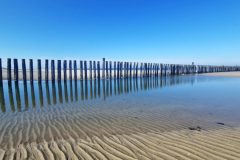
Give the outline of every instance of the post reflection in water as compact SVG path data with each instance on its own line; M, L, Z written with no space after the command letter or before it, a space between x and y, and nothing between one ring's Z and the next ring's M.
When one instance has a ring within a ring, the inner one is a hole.
M62 88L61 81L58 81L58 88L59 98L59 102L62 103L63 103L62 90Z
M93 98L92 88L93 90L92 86L93 88L92 84L92 80L90 80L90 99L94 99Z
M56 96L56 89L55 82L53 82L52 85L52 92L53 100L53 104L56 104L57 103Z
M8 82L8 88L9 100L11 109L14 113L15 110L14 103L13 93L12 88L12 84Z
M65 98L65 102L68 102L68 96L67 83L68 82L64 81L64 92Z
M1 111L4 113L6 110L5 101L4 94L3 87L4 86L0 85L0 99Z
M27 110L29 106L28 94L27 83L25 80L23 84L24 88L24 96L25 106Z
M45 82L46 90L47 104L50 105L51 105L51 100L49 87L49 83L47 82L46 84Z
M80 84L81 94L81 100L84 100L84 93L83 84L83 80L80 80Z
M40 106L42 107L44 104L43 99L43 95L42 84L40 81L38 84L39 89L37 90L39 90L39 94Z
M21 100L19 87L19 83L16 81L15 83L15 87L16 99L18 111L21 111Z
M47 105L55 105L59 103L62 104L63 102L63 95L62 91L64 90L64 102L68 103L70 102L79 101L79 96L78 92L80 88L80 100L84 100L97 99L101 98L105 101L108 97L120 95L124 93L127 94L157 88L167 87L187 83L193 85L196 81L196 76L177 77L171 76L173 77L165 77L161 78L155 77L147 77L135 78L137 77L114 79L95 79L91 80L69 81L63 81L63 87L60 80L57 85L53 80L52 83L45 82L34 83L35 82L25 83L14 83L15 88L15 97L14 97L12 85L13 83L4 83L8 85L8 94L9 100L7 104L4 97L4 87L0 87L0 100L1 110L3 113L9 110L7 107L10 107L11 111L15 112L17 107L17 111L21 111L21 107L25 108L25 110L36 107L36 103L35 90L35 86L38 90L36 93L39 98L37 104L39 104L41 107ZM28 85L30 85L31 97L31 108L30 106L28 94ZM24 95L24 104L21 103L21 94ZM202 81L208 80L203 78L197 80L197 82ZM80 82L80 86L78 89L78 82ZM19 87L19 85L23 85L23 87ZM57 89L55 88L58 84ZM45 85L41 84L45 83Z
M75 100L78 101L78 92L77 81L74 81L75 95ZM70 81L70 91L71 101L73 101L73 94L72 85L72 81Z
M72 81L70 81L70 93L71 103L73 100L73 94L72 85Z
M88 82L89 81L85 80L85 99L88 100Z
M34 83L31 82L30 84L31 90L32 106L35 107L36 105L36 101L34 87Z

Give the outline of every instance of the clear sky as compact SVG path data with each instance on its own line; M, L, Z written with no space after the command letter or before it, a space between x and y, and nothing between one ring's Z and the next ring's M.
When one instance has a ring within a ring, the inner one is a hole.
M148 62L177 63L190 63L193 61L199 64L211 64L240 65L240 0L74 0L0 0L0 57L5 58L41 58L91 60L101 60L102 56L109 60L118 60Z

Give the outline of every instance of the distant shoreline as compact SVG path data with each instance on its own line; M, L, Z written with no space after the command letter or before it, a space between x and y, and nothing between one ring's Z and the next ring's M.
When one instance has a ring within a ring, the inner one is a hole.
M236 77L234 78L239 77L240 79L240 72L217 72L213 73L205 73L201 75L212 76L228 77Z

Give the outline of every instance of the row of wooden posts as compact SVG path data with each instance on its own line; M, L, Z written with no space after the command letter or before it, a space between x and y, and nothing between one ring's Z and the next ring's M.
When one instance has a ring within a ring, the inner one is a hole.
M115 78L141 77L158 76L176 75L187 74L201 73L216 72L221 72L240 71L240 66L220 66L198 65L188 65L168 64L146 63L117 62L107 61L103 58L102 64L100 68L100 61L89 61L89 63L86 61L80 61L80 67L79 65L80 73L80 79L99 79L101 78L106 79L114 77ZM66 81L67 79L72 80L77 80L77 60L71 61L70 59L67 64L67 60L62 61L60 60L57 61L57 79L55 76L55 60L50 60L51 67L50 71L51 75L51 80L53 81L57 80L61 82L62 78L61 72L63 71L63 80ZM12 61L9 57L7 60L7 79L10 83L12 80ZM14 81L19 81L19 74L18 59L13 59L13 63L14 67L13 71L14 73ZM40 83L42 80L42 66L41 61L39 58L37 61L37 79ZM27 81L27 77L26 60L22 58L22 79L25 83ZM29 73L30 77L29 79L32 83L34 80L34 72L33 61L31 58L29 61ZM50 79L49 74L49 60L45 60L45 80L47 83ZM2 61L0 58L0 83L2 84L3 77L2 74ZM68 78L67 75L67 69L68 71ZM71 74L73 70L73 75Z

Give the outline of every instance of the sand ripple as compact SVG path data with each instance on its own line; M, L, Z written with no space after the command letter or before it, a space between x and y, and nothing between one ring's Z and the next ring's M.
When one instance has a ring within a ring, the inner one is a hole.
M9 160L11 159L22 160L27 158L41 160L47 159L52 160L63 160L68 159L73 160L84 159L89 160L98 159L102 160L117 159L115 160L122 159L132 160L141 159L160 159L178 160L182 159L186 160L190 160L194 159L199 160L211 159L219 160L223 159L236 160L240 159L240 149L239 151L240 142L236 142L234 139L230 140L221 139L218 135L229 137L229 133L239 135L240 133L240 129L228 129L224 128L219 130L209 131L200 131L202 132L185 130L166 132L150 132L146 133L124 134L100 137L95 136L88 140L80 139L82 138L72 139L64 139L47 142L35 143L35 142L23 144L19 144L18 147L9 149L8 150L0 149L0 159ZM209 137L214 141L209 141Z
M208 159L215 160L221 160L225 159L232 160L236 160L240 159L240 128L229 125L217 125L215 122L210 124L210 119L199 117L185 110L180 109L179 111L172 110L169 106L167 110L152 107L145 110L141 107L131 108L127 106L117 109L119 107L111 108L105 108L103 102L97 101L93 101L90 103L86 102L80 103L62 104L65 106L58 105L41 110L30 111L15 113L5 113L0 118L0 160L22 160L26 159L43 160L47 159L52 160L66 160L64 159L76 160L80 159L93 160L97 159L104 160L116 160L120 159L133 160L139 159L140 160L163 160L204 160ZM195 127L201 125L202 131L190 130L189 127ZM96 102L98 107L94 107Z

